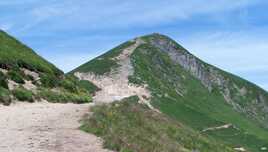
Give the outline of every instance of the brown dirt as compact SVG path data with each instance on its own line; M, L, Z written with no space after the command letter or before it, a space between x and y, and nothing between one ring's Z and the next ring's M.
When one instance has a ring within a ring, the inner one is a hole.
M77 128L80 126L79 120L85 114L89 111L89 107L93 105L91 104L78 105L72 104L55 104L44 102L37 103L17 103L8 107L0 106L0 151L3 152L110 152L102 148L102 140L95 136L81 131Z

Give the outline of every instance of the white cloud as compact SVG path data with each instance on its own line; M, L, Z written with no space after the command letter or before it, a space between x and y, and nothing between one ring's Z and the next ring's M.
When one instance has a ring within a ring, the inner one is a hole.
M200 1L192 0L168 0L164 1L160 0L150 1L138 0L134 1L126 0L128 1L114 0L93 0L89 1L77 0L66 0L62 1L53 1L45 3L41 5L34 5L32 9L25 13L26 14L25 18L30 18L32 22L28 22L25 27L22 27L23 31L45 24L50 28L61 29L85 28L89 29L114 28L129 28L132 26L151 26L171 22L175 20L183 20L188 19L195 15L206 14L213 14L224 11L231 11L235 9L240 9L254 4L258 2L258 0L216 0L204 0Z
M256 4L263 3L268 3L261 0L204 0L200 1L194 0L150 0L146 1L142 0L92 0L88 1L80 0L48 0L44 1L38 0L15 0L11 1L3 0L0 3L0 9L6 9L8 5L12 9L9 11L3 11L0 16L0 28L10 31L19 37L31 37L27 42L32 46L41 48L42 54L65 71L68 71L95 56L113 44L126 40L125 38L114 38L114 35L135 35L133 34L148 32L148 29L157 30L161 30L159 25L169 25L168 23L183 24L180 29L169 32L182 31L188 28L189 34L176 39L182 41L184 45L195 54L206 61L226 70L238 74L249 75L256 72L268 70L268 62L267 29L262 29L258 31L224 32L218 28L219 32L214 33L207 29L202 33L192 34L199 30L199 22L192 25L191 29L187 27L186 22L200 15L209 18L206 23L217 21L222 28L237 26L230 22L230 18L226 14L239 10L241 16L241 20L247 22L247 18L249 14L247 8ZM100 35L104 33L113 33L105 38L92 37L92 35ZM91 38L84 37L84 30ZM123 34L112 31L124 31L128 31ZM73 33L80 33L69 36L68 32ZM73 54L78 48L80 53ZM263 82L267 82L264 78L260 78ZM103 46L96 47L96 43ZM137 32L136 28L143 29ZM248 76L244 76L249 79L253 79ZM1 24L2 23L11 23L9 24ZM53 55L50 54L52 49ZM36 40L36 35L39 40Z

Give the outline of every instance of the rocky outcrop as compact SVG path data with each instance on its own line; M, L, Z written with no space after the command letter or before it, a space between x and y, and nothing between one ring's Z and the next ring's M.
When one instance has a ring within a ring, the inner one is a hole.
M163 52L167 53L172 60L188 71L196 78L201 81L201 82L210 92L214 89L219 90L228 104L232 105L234 109L240 112L246 113L250 117L252 117L257 120L263 123L264 120L268 121L268 101L267 92L263 91L257 91L257 98L254 89L261 90L259 87L251 85L250 87L246 86L242 86L238 84L235 80L229 79L231 78L224 75L231 75L211 65L207 64L196 57L190 53L185 49L181 46L169 38L165 36L158 34L154 34L151 36L149 36L149 43ZM268 127L268 123L265 123L265 126Z

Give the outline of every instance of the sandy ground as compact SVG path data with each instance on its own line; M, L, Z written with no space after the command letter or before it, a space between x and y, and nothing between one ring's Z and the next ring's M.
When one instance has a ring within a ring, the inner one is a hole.
M110 152L102 148L102 140L93 135L82 132L77 128L80 126L79 121L83 115L87 113L89 108L92 104L77 105L73 104L55 104L44 102L39 103L19 103L12 105L8 107L0 106L0 152Z
M132 45L127 48L124 49L121 54L114 58L112 58L118 62L120 66L118 68L114 69L110 73L102 75L96 75L93 73L84 73L76 72L75 74L79 79L83 80L87 80L94 83L94 84L100 88L101 88L101 90L97 92L93 99L96 103L110 103L115 101L116 100L121 100L128 97L136 95L140 98L139 99L140 103L143 103L149 106L150 108L155 110L149 101L151 95L150 91L146 88L146 85L143 86L139 85L141 86L134 85L129 83L128 78L130 76L134 74L134 69L131 63L130 57L137 47L144 43L141 39L135 39L135 44Z
M130 85L128 82L128 77L134 73L134 70L131 64L130 57L129 57L137 47L143 43L141 40L135 40L136 43L123 50L121 54L113 59L119 63L120 66L118 68L114 69L108 74L100 75L96 75L93 73L84 73L76 72L75 75L76 76L80 79L85 80L92 82L100 88L101 88L101 92L99 90L93 98L96 103L110 103L115 101L116 100L121 100L124 98L129 97L134 95L138 95L142 101L142 96L146 96L147 98L151 97L149 92L145 87L139 86Z

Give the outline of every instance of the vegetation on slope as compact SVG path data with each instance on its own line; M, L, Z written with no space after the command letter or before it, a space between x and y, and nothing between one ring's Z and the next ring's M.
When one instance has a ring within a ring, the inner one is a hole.
M127 41L129 42L123 43L123 44L118 46L110 51L90 61L89 62L82 65L70 73L79 72L92 72L98 75L100 75L111 72L112 69L117 67L118 65L114 57L118 56L123 50L124 49L130 46L136 42Z
M63 74L61 71L56 68L56 67L39 56L31 49L18 41L4 32L0 30L0 67L6 69L21 67L29 69L33 71L37 71L52 74L57 76Z
M245 80L205 63L192 55L181 46L171 39L156 34L140 38L146 42L138 47L131 56L131 61L135 71L134 75L129 77L129 82L140 85L143 84L148 84L148 89L152 92L151 104L169 117L175 120L193 132L199 132L203 138L213 139L216 142L232 148L240 148L255 152L264 151L268 146L268 130L264 127L267 123L265 118L268 114L263 107L266 103L268 98L267 92L255 85ZM129 150L133 145L137 146L129 151L138 151L135 148L147 148L143 144L136 141L136 140L145 138L141 135L135 136L137 131L143 132L137 128L144 126L134 126L140 123L135 121L131 122L125 122L132 124L137 130L125 128L124 119L116 115L122 114L132 121L132 117L138 117L133 112L116 110L116 106L123 107L116 103L110 106L105 106L95 109L93 118L87 120L82 128L87 131L103 137L108 147L118 150ZM189 55L189 60L195 60L201 70L206 74L210 73L212 69L217 75L227 81L223 86L218 85L212 82L210 88L188 69L173 60L166 50L173 49L170 47L175 47L180 53ZM114 49L110 52L106 53L105 57L100 57L83 65L83 69L79 68L73 71L84 72L93 72L96 74L105 74L117 66L107 66L109 70L105 70L98 73L96 70L101 70L102 65L94 62L107 63L111 61L116 64L116 60L110 60L116 56L110 58L108 54L116 52L120 53L121 49ZM166 39L169 46L165 46L160 42L156 45L152 43L151 39L160 39ZM230 123L232 127L213 130L202 131L212 127L223 126ZM226 98L223 95L226 88L230 91L231 102L227 102ZM120 135L116 139L115 129ZM175 142L175 139L170 138L168 142ZM104 109L103 114L99 109ZM128 42L124 44L130 44L134 42ZM165 136L165 132L159 133ZM194 142L202 142L199 139ZM123 101L132 100L133 99L127 99ZM97 129L98 126L103 129ZM113 119L117 118L118 122ZM110 123L115 125L107 125Z
M83 82L74 77L68 76L64 76L62 71L56 68L55 66L36 54L33 50L18 41L14 38L10 36L6 33L0 30L0 102L8 106L11 102L11 94L16 99L21 101L25 101L32 102L39 99L45 99L52 102L68 102L83 103L92 101L91 94L93 94L97 88L94 88L93 84ZM34 85L34 88L28 88L24 86L26 81L30 81L30 85ZM25 70L30 71L30 73L34 73L35 77L33 75L25 73ZM10 80L14 86L9 87Z
M0 103L3 103L1 104L8 106L6 105L10 105L11 101L10 93L9 90L8 90L4 88L0 87Z
M16 88L16 89L12 91L14 96L19 100L22 101L34 102L33 95L34 94L30 91L23 88Z
M93 133L101 137L105 140L105 147L121 152L176 152L180 151L185 152L197 151L216 152L224 152L233 151L232 149L222 145L223 144L218 143L207 137L203 136L195 131L171 119L164 115L151 110L146 106L138 103L138 97L134 96L133 97L127 98L119 102L116 102L110 105L106 105L95 107L91 110L94 112L92 116L88 116L83 122L81 129L87 132Z
M231 106L227 104L225 100L218 90L214 88L211 92L206 88L203 85L199 80L194 77L187 71L179 65L174 63L167 54L162 52L158 49L149 44L145 44L138 47L132 56L132 63L135 69L135 74L131 77L132 82L144 83L148 84L153 96L151 101L154 106L164 113L184 124L198 131L202 131L204 129L215 126L219 126L230 123L240 129L233 134L227 129L217 133L205 133L210 137L234 148L241 146L251 151L261 151L261 147L268 147L268 134L267 130L260 127L260 124L249 119L243 115L235 111Z
M173 62L179 65L186 71L196 78L210 91L216 90L223 95L227 103L228 103L237 111L256 121L257 121L265 127L268 128L268 94L266 91L252 83L248 82L248 81L224 71L217 68L204 62L193 55L180 45L168 37L163 35L157 34L145 36L141 38L152 46L168 55Z

